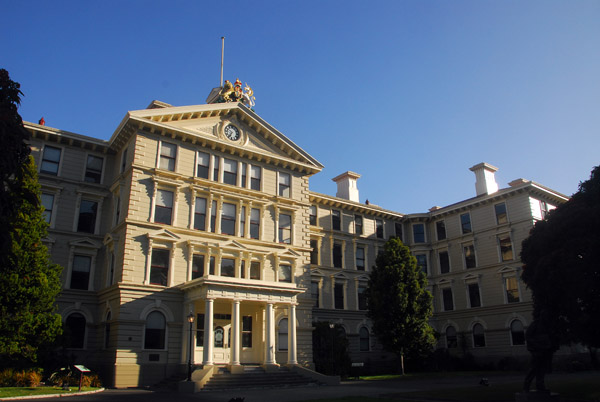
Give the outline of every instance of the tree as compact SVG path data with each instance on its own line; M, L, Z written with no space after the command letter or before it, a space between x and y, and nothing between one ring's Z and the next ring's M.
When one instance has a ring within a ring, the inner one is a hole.
M590 179L580 184L578 190L569 201L559 206L548 214L547 219L537 222L530 232L530 236L523 242L521 257L523 264L522 279L532 291L534 307L534 316L539 316L541 312L545 311L562 343L580 342L592 348L600 347L600 166L596 166L591 173Z
M371 272L368 287L366 292L368 303L368 317L373 321L373 332L384 348L400 357L402 373L404 375L404 355L420 356L431 352L436 342L433 329L429 324L429 320L433 313L432 296L430 292L425 289L427 282L425 274L419 269L415 257L411 255L409 248L403 244L399 238L392 238L386 242L383 252L376 258L376 264Z
M36 361L39 348L54 340L61 331L61 318L56 312L55 299L61 289L60 275L62 268L55 264L50 263L47 249L41 241L47 234L47 224L44 219L42 206L39 198L40 188L37 178L37 171L32 157L28 156L29 150L25 142L26 133L16 107L20 101L19 84L10 81L6 70L0 70L0 144L4 153L0 165L1 184L0 197L0 224L2 236L0 243L0 365L11 366L26 365Z

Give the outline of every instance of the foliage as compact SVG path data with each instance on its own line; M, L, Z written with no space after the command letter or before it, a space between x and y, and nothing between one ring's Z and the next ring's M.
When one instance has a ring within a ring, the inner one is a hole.
M351 360L349 356L349 344L341 326L337 323L332 330L329 322L316 322L313 324L315 328L313 332L313 359L315 363L315 368L318 372L329 375L339 375L346 378L350 372L351 364Z
M522 278L532 292L534 304L534 315L538 316L545 310L562 343L579 342L592 347L600 347L600 268L600 165L592 170L590 179L579 184L579 189L570 200L549 213L547 219L536 223L529 236L523 243L521 258L524 264Z
M371 273L366 294L368 302L368 315L373 323L373 331L376 337L387 350L395 353L399 356L408 355L412 356L425 355L431 352L435 343L434 331L428 322L433 313L432 296L425 288L428 284L425 275L418 267L415 257L411 255L409 248L403 244L399 238L392 238L386 242L383 252L379 254L376 260L376 264Z
M0 372L0 387L36 387L40 386L42 378L41 370L38 369L22 370L19 371L11 369L6 369Z
M0 186L0 237L0 367L30 366L32 362L36 362L39 349L55 339L61 330L60 316L55 313L55 299L61 289L60 275L61 267L49 262L47 249L41 241L47 234L47 225L43 216L43 208L39 199L40 187L37 178L37 171L25 140L27 136L20 117L17 112L20 92L18 84L11 81L6 70L0 70L0 145L4 155L0 160L0 175L2 182Z
M51 374L48 380L49 383L56 386L79 386L80 377L81 373L77 370L69 366L66 367L62 368ZM88 373L83 375L82 382L82 387L100 387L102 386L100 378L97 374L90 374Z

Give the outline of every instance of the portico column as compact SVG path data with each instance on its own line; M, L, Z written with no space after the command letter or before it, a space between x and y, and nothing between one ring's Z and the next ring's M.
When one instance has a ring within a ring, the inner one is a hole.
M231 361L231 365L240 365L240 300L234 300L232 304L232 334Z
M274 323L274 316L273 303L266 303L266 326L265 330L266 334L266 341L265 350L266 348L265 364L276 364L275 357L275 347L274 336L275 332Z
M296 343L297 345L296 326L296 304L290 304L289 308L288 327L288 364L293 365L297 364L297 350Z
M205 305L204 332L203 355L203 365L213 365L213 347L214 343L213 318L213 307L214 299L206 299Z

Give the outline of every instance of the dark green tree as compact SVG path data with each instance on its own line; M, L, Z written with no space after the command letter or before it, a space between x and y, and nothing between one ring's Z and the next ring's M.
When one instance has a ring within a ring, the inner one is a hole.
M600 165L592 170L590 179L581 183L578 190L569 201L559 206L548 214L547 219L537 222L531 231L530 235L523 243L521 255L523 266L522 279L532 291L535 317L545 311L562 343L580 342L593 348L600 348Z
M425 274L419 269L415 257L411 255L409 248L403 244L399 238L392 238L386 242L383 252L377 256L376 263L371 273L366 294L368 302L368 315L373 323L373 332L385 349L396 354L400 358L402 374L404 374L404 355L413 356L426 355L432 351L436 341L433 328L429 324L429 320L433 313L432 294L426 289L427 281Z
M27 135L17 111L21 93L18 84L11 81L6 70L0 70L0 145L3 151L3 156L0 160L0 175L2 182L0 186L0 233L2 233L0 241L0 366L17 366L31 364L37 360L38 350L54 340L61 331L61 318L56 312L55 299L61 289L60 275L62 268L55 264L50 263L47 249L41 241L47 234L47 227L39 197L40 189L35 165L25 141Z

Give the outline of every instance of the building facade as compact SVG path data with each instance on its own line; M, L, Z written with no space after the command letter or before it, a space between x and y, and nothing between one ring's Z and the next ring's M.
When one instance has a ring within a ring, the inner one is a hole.
M27 122L42 187L42 201L49 226L47 244L53 261L63 266L63 291L57 303L68 335L68 351L79 361L102 373L107 384L118 387L150 385L181 371L191 354L194 363L208 366L223 364L238 372L247 364L259 364L267 368L285 364L312 367L312 330L314 321L336 322L343 329L350 344L351 360L376 365L394 359L382 351L371 331L364 292L375 258L387 239L396 235L408 244L428 277L435 302L434 328L441 333L439 348L467 348L475 354L498 357L524 353L522 330L530 323L531 297L519 279L519 247L537 218L568 198L533 182L519 179L500 191L493 178L494 167L486 164L476 165L477 197L426 213L405 215L359 201L356 172L346 172L334 179L339 189L335 197L309 191L309 178L324 166L240 102L177 107L155 101L146 109L128 113L108 142Z

